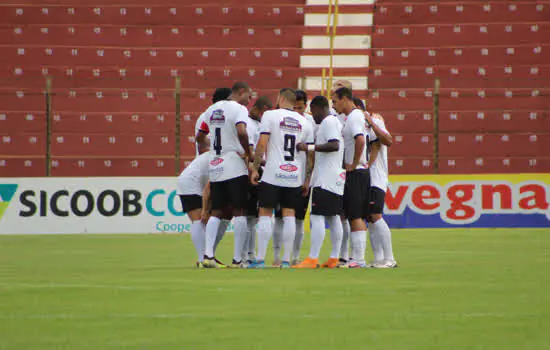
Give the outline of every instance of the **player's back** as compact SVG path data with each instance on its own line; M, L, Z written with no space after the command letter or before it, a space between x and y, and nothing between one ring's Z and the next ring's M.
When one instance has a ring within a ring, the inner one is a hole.
M388 184L388 146L381 144L376 158L371 167L371 182L372 186L378 187L384 191L386 191ZM388 132L386 128L385 123L383 119L380 115L374 114L373 117L373 121L383 132Z
M203 154L195 158L181 173L178 178L178 194L195 194L200 195L206 184L209 178L208 172L210 155L204 152Z
M261 128L261 133L269 133L270 137L267 147L267 157L265 171L262 180L273 185L284 187L300 187L303 183L303 179L301 175L305 164L301 161L295 146L300 142L313 143L313 132L312 127L305 117L296 112L285 109L278 109L265 112L262 119Z

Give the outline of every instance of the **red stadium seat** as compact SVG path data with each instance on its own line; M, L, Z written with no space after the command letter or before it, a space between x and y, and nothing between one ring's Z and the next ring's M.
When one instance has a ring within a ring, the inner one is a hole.
M82 156L86 155L101 156L130 156L134 155L164 157L175 155L175 138L173 135L161 134L151 134L149 133L139 134L75 134L56 133L52 135L52 143L51 150L53 156Z
M167 135L173 135L175 128L175 115L171 113L134 113L99 113L95 112L87 113L61 112L53 114L52 131L55 133L107 133L113 134L126 133L164 133Z
M528 157L522 158L512 157L477 157L473 158L453 157L442 157L439 162L439 169L441 174L449 174L496 173L547 173L550 169L550 157L542 158Z
M46 163L45 158L23 157L4 157L0 156L0 177L41 177L46 176Z
M445 111L440 114L439 130L442 132L468 132L472 133L479 132L502 132L507 133L530 132L542 130L550 131L550 118L547 111L542 110L520 111L496 111L492 110L482 111Z
M408 157L404 158L400 157L393 157L392 155L388 161L389 173L392 174L429 174L433 173L433 161L431 157Z
M46 129L45 112L43 111L35 111L27 112L15 111L13 112L9 111L7 112L0 112L0 132L9 134L22 133L44 133Z
M433 132L433 126L434 124L432 115L432 111L428 110L429 111L409 111L399 112L391 111L382 113L385 121L385 124L390 133L429 133Z
M277 25L281 26L296 25L302 25L304 20L304 5L286 4L276 5L266 4L245 6L212 4L200 5L154 5L148 4L144 6L137 6L131 5L123 6L55 5L4 5L0 15L0 22L6 24L103 24L122 23L126 25L142 25L146 23L151 26L158 25L203 25L207 20L210 25L241 25L245 22L249 25Z
M3 111L24 112L30 113L29 112L38 110L45 111L46 109L46 99L43 90L37 89L19 89L15 90L11 89L0 89L0 105Z
M87 176L175 176L175 160L172 158L164 158L159 156L154 158L148 158L130 157L121 159L108 157L98 158L77 157L71 158L52 158L51 172L52 176L86 177Z
M546 155L545 150L550 140L550 134L441 134L439 138L439 152L442 157L465 157L463 156L494 157L502 156L511 157L526 157L531 156L536 157Z
M394 144L389 151L390 157L431 157L434 151L433 146L433 136L430 134L402 134L394 133L393 138Z
M194 135L182 135L180 143L180 156L183 157L194 157L196 154L196 145Z
M2 130L0 133L0 156L41 156L46 154L46 137L44 133L24 133L26 134L19 133L7 134Z

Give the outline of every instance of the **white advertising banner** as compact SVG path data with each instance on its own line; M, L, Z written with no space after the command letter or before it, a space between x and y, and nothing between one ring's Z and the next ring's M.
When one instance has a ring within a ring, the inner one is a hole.
M0 234L64 234L87 233L166 233L189 232L190 222L187 216L183 214L180 200L176 193L176 177L142 178L138 177L118 178L2 178L0 185Z

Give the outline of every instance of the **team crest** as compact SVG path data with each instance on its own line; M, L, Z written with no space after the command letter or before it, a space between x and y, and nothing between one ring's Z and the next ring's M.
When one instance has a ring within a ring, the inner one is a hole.
M302 126L298 120L294 118L290 117L284 117L283 121L280 122L280 128L284 130L294 131L295 132L299 132L302 130Z
M210 122L213 124L224 124L225 122L225 120L224 111L220 109L213 111L210 117Z

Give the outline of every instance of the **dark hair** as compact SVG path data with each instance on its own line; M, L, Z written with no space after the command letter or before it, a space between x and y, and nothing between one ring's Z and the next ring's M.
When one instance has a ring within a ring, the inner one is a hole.
M231 94L232 90L230 88L224 87L222 88L217 88L214 93L212 97L212 103L215 103L223 100L227 100Z
M326 97L322 96L317 96L313 98L310 104L310 109L312 106L316 106L324 109L329 107L329 103Z
M361 111L366 111L366 108L363 102L360 98L356 97L353 97L353 102L356 107L357 108L363 110Z
M231 92L239 92L239 90L244 89L244 90L248 90L250 89L249 85L245 82L236 82L233 86L231 90L233 91Z
M255 101L254 106L255 107L260 110L267 109L271 109L274 107L273 106L272 102L268 96L261 96Z
M350 100L354 100L353 99L352 91L350 89L343 87L335 91L334 94L340 99L344 98L344 97Z
M307 105L308 98L307 93L303 90L297 90L295 91L296 97L296 101L304 101Z
M284 88L280 90L279 94L287 101L292 104L295 104L296 102L296 91L290 88Z

